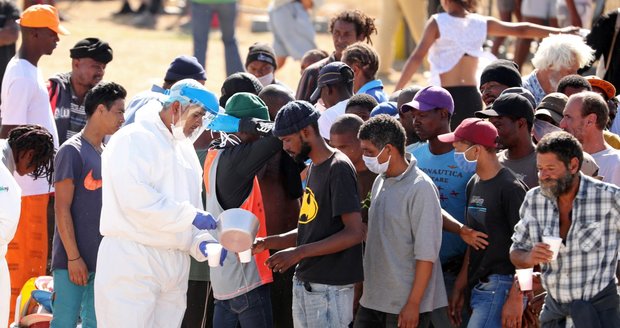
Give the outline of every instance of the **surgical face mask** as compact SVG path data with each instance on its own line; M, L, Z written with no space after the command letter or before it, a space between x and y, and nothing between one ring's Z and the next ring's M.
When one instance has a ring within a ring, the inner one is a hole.
M562 129L546 121L538 119L535 119L534 122L532 130L533 137L538 141L540 141L546 134L557 131L562 131Z
M477 159L472 161L468 160L464 154L474 146L472 146L463 152L456 152L455 150L454 157L455 161L458 167L462 169L464 171L468 173L475 173L476 171L477 163Z
M363 155L362 157L367 168L372 172L376 174L382 174L386 172L388 168L391 157L390 155L385 163L379 163L378 158L385 149L385 146L376 157L367 156Z
M171 127L171 131L173 136L175 140L180 141L187 139L188 137L184 132L184 127L187 120L188 119L182 119L180 118L175 124L174 121L174 113L172 117Z
M263 87L265 87L269 85L273 82L274 78L274 73L272 72L270 73L257 78Z

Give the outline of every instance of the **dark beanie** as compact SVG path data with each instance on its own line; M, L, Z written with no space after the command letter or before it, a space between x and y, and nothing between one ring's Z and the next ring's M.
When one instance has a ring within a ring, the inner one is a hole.
M313 105L306 101L301 100L297 100L288 103L279 110L276 116L274 124L273 133L275 136L280 137L292 134L298 132L302 129L318 120L321 114L315 109Z
M72 59L89 58L102 63L106 64L113 60L113 53L112 49L107 42L102 41L97 38L87 38L77 42L74 47L70 49L70 56Z
M164 78L165 81L179 81L185 79L193 79L198 81L207 80L206 74L204 69L202 65L198 62L196 58L192 56L182 55L175 58L171 63L168 69Z
M277 68L277 65L275 57L275 52L271 46L266 43L257 42L250 46L248 54L246 60L245 65L246 69L250 63L254 61L262 61L272 65L274 69Z
M225 107L228 100L231 97L236 93L241 92L248 92L253 94L258 95L262 89L262 86L260 82L255 76L245 72L241 72L239 73L235 73L226 78L222 86L221 91L221 95L219 101L220 107Z
M480 85L493 81L500 83L509 87L522 87L522 79L519 70L519 66L512 61L503 59L499 59L491 63L482 71L480 79Z

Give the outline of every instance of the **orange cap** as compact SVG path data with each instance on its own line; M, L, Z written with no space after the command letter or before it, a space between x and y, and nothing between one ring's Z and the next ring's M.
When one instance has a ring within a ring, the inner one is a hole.
M35 28L48 28L56 32L57 34L66 35L70 34L70 32L60 24L57 8L49 5L34 5L29 7L22 13L21 18L16 21L21 26Z
M613 84L594 75L590 75L592 76L587 76L585 77L593 88L594 87L600 88L604 92L608 99L614 98L616 94L616 89L614 85Z

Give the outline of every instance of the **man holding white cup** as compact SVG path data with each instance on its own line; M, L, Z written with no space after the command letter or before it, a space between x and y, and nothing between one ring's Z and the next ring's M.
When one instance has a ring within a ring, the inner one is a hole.
M102 197L101 219L98 227L103 238L98 250L94 288L97 327L179 327L185 312L190 263L190 255L201 262L205 260L204 253L198 246L209 238L207 231L217 229L217 222L212 214L204 212L200 196L202 171L190 138L199 128L207 111L218 111L216 96L193 79L185 79L173 84L168 95L159 102L149 102L144 106L153 106L145 114L144 119L123 128L112 136L101 156L101 169Z
M620 213L620 188L588 177L579 172L583 159L583 151L577 139L566 132L553 132L542 138L536 147L540 186L529 191L520 210L521 219L515 227L510 255L512 263L518 268L530 268L540 264L542 271L542 282L547 294L540 318L542 327L563 327L567 317L571 317L575 327L620 327L620 303L615 275L620 247L620 224L618 220ZM557 252L552 250L548 236L558 237L563 240Z

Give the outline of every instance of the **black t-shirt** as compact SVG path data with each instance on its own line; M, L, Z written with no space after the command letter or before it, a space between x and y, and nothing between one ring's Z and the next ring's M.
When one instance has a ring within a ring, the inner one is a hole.
M475 285L480 279L492 274L514 274L515 268L509 258L509 251L512 243L511 238L516 224L519 220L519 210L527 190L526 186L510 169L502 168L495 177L488 180L480 180L479 175L474 175L468 183L467 190L468 199L466 213L467 225L476 230L487 234L489 245L483 250L476 250L470 247L470 256L468 272L468 279L470 286Z
M11 20L14 21L20 17L20 11L12 1L0 0L0 27L4 28ZM15 56L16 52L16 47L15 43L3 46L0 46L0 89L1 87L1 82L5 72L7 65L11 58Z
M348 213L360 212L360 203L358 195L356 175L354 167L343 153L336 151L331 157L319 165L312 165L308 173L307 185L302 200L302 205L298 222L298 233L297 244L302 245L320 241L342 230L345 226L340 215ZM334 285L343 285L355 283L363 280L362 253L362 246L359 244L337 253L303 259L298 265L295 275L300 281Z

